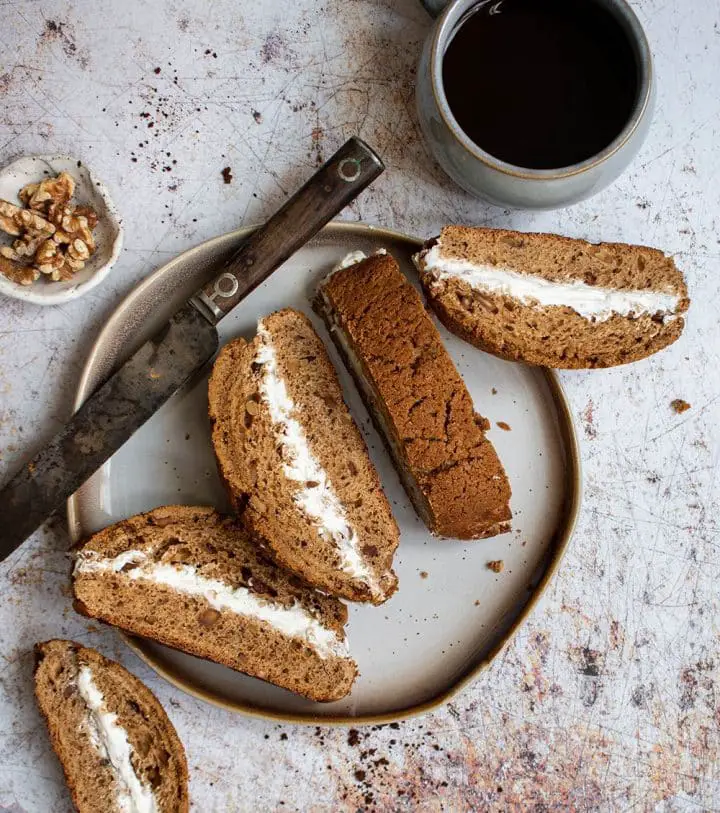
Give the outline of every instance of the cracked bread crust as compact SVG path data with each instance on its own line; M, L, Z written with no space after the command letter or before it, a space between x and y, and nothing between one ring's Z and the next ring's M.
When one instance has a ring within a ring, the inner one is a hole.
M439 237L428 242L425 248L429 250L440 239L443 257L465 259L473 263L507 268L558 283L580 282L618 290L673 291L679 299L674 318L658 318L656 314L644 313L633 317L616 314L607 319L591 321L569 307L535 307L511 296L474 289L466 280L439 278L424 268L423 251L416 257L420 279L429 304L446 328L472 345L505 359L560 369L605 368L643 359L670 345L680 337L685 323L682 316L689 308L687 286L672 258L653 248L617 243L592 244L586 241L550 234L523 233L510 230L446 226Z
M187 813L189 806L187 765L183 746L163 707L146 686L123 667L94 650L70 641L52 640L35 645L35 692L38 705L46 723L53 748L62 765L75 807L82 813L119 810L117 803L117 784L109 768L91 741L86 722L88 710L77 689L77 679L80 667L90 667L95 684L102 693L108 711L117 714L117 722L125 731L132 750L131 762L138 778L153 791L160 813Z
M369 409L385 441L417 511L433 533L440 536L465 539L489 537L510 530L510 484L494 449L484 433L488 422L474 411L472 400L420 298L390 255L376 255L327 277L321 288L317 305L356 379Z
M75 572L73 580L76 611L136 634L264 680L322 703L337 700L349 693L358 670L350 656L332 655L323 659L310 644L281 632L265 622L224 609L218 612L204 597L180 592L165 585L131 578L123 571ZM201 577L218 580L233 588L244 587L260 599L287 607L298 604L343 642L348 609L339 600L320 594L264 557L240 524L207 507L167 506L128 519L98 532L75 551L78 556L113 558L128 550L140 550L157 563L194 566Z

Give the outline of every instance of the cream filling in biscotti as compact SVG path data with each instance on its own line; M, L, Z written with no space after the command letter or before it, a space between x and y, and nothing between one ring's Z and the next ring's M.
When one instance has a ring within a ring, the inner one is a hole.
M582 281L558 282L527 274L508 268L486 264L477 264L461 258L443 256L441 244L437 243L429 249L414 256L414 260L419 269L426 272L437 280L456 280L464 282L475 290L511 297L526 305L569 307L585 319L597 321L605 321L614 315L631 316L662 314L667 317L673 317L680 301L680 296L670 291L618 289L589 285Z
M104 697L94 681L91 669L87 666L82 666L79 670L77 680L78 691L88 710L88 725L91 742L103 759L107 760L118 787L117 806L122 813L158 813L159 807L151 789L141 781L135 772L131 761L132 749L125 730L118 722L118 715L107 710Z
M361 250L356 250L351 252L350 252L338 263L333 267L331 271L324 279L322 285L331 276L337 272L357 264L368 258L368 256ZM378 248L372 255L386 255L388 251L384 248Z
M282 444L284 461L283 474L290 480L303 485L293 495L294 502L303 513L313 521L321 535L332 540L338 552L341 570L367 586L375 598L383 595L376 577L360 552L358 535L348 519L344 508L329 480L327 473L313 454L302 426L295 416L296 407L288 393L287 387L278 368L277 357L270 333L261 320L258 326L259 347L254 360L263 367L260 387L261 399L267 405L278 441Z
M200 574L194 566L158 562L142 550L128 550L113 558L102 558L92 552L79 554L75 566L74 575L91 574L102 572L120 573L131 580L150 582L168 587L172 590L206 600L211 607L219 612L229 611L238 615L264 622L283 635L302 640L324 659L331 657L347 658L349 654L347 641L339 637L335 631L324 626L298 602L289 607L262 598L243 586L232 587L220 580L208 578Z

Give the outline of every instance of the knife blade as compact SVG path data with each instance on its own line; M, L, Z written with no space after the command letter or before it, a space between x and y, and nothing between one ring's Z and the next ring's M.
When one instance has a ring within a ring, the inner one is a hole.
M384 165L374 151L358 138L350 138L281 209L249 237L216 276L185 303L155 335L143 345L92 394L53 439L0 490L0 561L4 560L139 429L148 419L215 355L218 345L217 323L384 171Z

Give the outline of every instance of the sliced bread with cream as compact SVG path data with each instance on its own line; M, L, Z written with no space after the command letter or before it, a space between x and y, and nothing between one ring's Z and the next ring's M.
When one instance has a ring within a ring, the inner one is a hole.
M657 249L618 243L595 243L549 234L522 233L509 230L447 226L414 257L428 302L446 327L472 344L505 359L558 368L590 368L609 367L642 359L673 343L682 333L689 302L686 284L674 261Z
M378 604L387 600L398 586L391 564L400 534L363 440L345 404L339 381L323 344L305 314L287 308L260 320L256 337L250 342L239 339L224 347L215 364L209 386L209 403L213 443L219 468L236 510L254 537L283 565L319 589L346 599Z
M167 506L117 523L92 536L77 550L73 574L74 605L79 612L136 634L257 677L317 701L333 701L347 695L358 671L350 656L344 630L348 610L339 600L320 594L265 558L237 521L225 518L209 507Z
M508 531L511 515L509 506L510 488L507 476L485 431L490 424L475 412L472 399L417 291L405 277L394 258L385 252L362 260L354 255L329 275L320 286L316 304L355 379L417 511L433 533L445 537L469 539L491 536Z
M36 645L35 692L38 705L47 725L52 745L62 765L75 807L81 813L185 813L189 810L188 791L188 773L184 749L162 706L146 686L119 664L104 657L97 651L67 640L52 640Z

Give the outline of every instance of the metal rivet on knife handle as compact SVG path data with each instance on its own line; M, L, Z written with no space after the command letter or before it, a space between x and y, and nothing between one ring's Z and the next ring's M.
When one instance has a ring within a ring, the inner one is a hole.
M228 263L220 275L206 285L190 301L212 324L216 323L306 242L380 174L385 170L382 161L371 148L358 138L350 138L296 194L262 227L252 234Z

